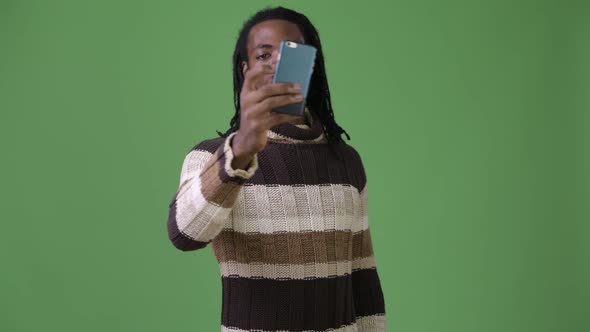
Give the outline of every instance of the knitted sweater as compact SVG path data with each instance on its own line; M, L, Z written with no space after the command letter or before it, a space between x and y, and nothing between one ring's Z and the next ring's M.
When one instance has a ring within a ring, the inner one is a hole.
M208 247L212 249L220 268L222 289L221 331L348 331L377 332L386 331L385 303L375 259L368 221L366 176L360 156L355 149L345 143L335 146L338 158L331 153L319 118L313 117L310 126L285 123L274 126L267 132L268 142L264 149L256 154L246 169L232 169L232 139L236 134L204 140L194 146L184 158L178 189L169 205L167 228L170 242L181 251L194 251Z

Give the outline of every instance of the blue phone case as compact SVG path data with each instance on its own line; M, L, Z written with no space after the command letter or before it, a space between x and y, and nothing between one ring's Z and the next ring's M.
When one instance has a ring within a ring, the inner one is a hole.
M300 83L302 89L303 101L289 104L278 108L273 109L274 112L285 113L296 115L303 115L308 90L315 62L316 53L317 51L315 47L286 40L281 42L279 52L279 58L273 79L273 83L290 82Z

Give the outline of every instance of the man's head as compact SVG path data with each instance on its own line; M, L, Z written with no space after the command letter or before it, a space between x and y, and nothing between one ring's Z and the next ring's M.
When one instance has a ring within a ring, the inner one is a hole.
M246 51L247 59L241 61L242 72L243 76L247 70L264 64L272 67L273 71L276 67L278 60L279 47L282 40L287 40L299 43L305 43L305 39L302 34L299 28L296 24L286 20L280 19L270 19L256 24L250 29L246 44ZM273 73L264 77L263 84L272 83Z
M335 121L331 104L329 89L325 70L323 54L319 35L316 29L306 16L295 11L280 6L273 8L266 8L256 13L245 22L239 33L232 58L233 72L235 114L230 123L230 128L224 135L218 131L219 136L226 136L239 128L240 95L244 80L244 72L262 64L269 64L274 70L278 57L279 47L281 40L289 40L314 46L317 50L314 68L306 100L306 104L310 111L318 116L324 127L324 131L330 143L337 143L342 141L341 134L345 134L350 141L350 137ZM272 82L272 75L268 75L264 80L263 85Z

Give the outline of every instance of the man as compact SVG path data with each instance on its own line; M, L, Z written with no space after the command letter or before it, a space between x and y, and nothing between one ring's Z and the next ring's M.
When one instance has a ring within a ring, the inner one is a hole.
M263 9L245 23L239 35L233 57L234 71L234 91L236 111L229 130L218 137L205 140L194 146L184 159L178 189L169 205L168 229L169 239L176 248L186 252L206 248L210 242L221 271L223 292L221 331L386 331L385 304L373 250L368 221L366 176L360 155L339 137L346 132L334 121L319 35L315 28L303 14L281 7ZM273 108L302 100L300 88L290 83L271 83L282 39L309 44L317 48L316 62L307 100L305 117L272 112Z

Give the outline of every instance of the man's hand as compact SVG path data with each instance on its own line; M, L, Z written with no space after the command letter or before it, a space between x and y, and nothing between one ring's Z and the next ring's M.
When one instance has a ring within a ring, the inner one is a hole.
M231 167L244 169L250 162L255 154L264 149L267 143L267 130L276 125L285 122L289 122L301 116L274 112L272 109L289 104L302 101L301 86L295 83L267 83L266 78L274 72L267 64L248 69L246 65L243 70L245 78L240 97L240 126L231 143L235 158Z

